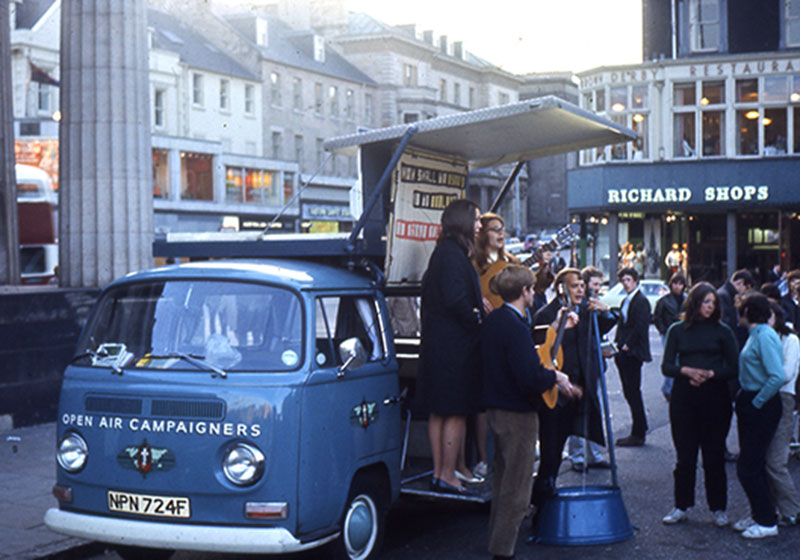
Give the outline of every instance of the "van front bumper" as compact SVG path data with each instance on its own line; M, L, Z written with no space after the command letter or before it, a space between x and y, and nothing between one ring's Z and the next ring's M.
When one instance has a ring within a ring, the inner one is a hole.
M210 525L192 525L144 521L82 514L51 508L46 513L44 520L46 525L55 532L85 539L132 546L216 552L273 554L295 552L317 547L338 538L339 532L314 541L301 542L284 528L268 527L259 528L247 527L222 527Z

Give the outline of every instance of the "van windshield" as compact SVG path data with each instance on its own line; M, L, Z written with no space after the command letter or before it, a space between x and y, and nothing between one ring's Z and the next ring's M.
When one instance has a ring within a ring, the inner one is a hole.
M75 363L105 367L189 370L202 370L201 363L227 371L289 371L299 368L303 357L303 315L299 297L289 290L265 285L235 282L181 280L140 283L117 287L105 293L92 320L80 340Z

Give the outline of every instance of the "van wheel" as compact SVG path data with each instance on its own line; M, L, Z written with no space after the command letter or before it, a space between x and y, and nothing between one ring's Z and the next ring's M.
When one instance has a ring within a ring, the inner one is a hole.
M332 544L335 560L363 560L374 559L381 547L385 530L386 514L386 508L385 491L381 487L378 481L378 477L361 474L353 481L341 523L342 532L340 537Z
M124 560L169 560L175 552L173 550L165 549L159 549L119 545L114 548L116 553Z

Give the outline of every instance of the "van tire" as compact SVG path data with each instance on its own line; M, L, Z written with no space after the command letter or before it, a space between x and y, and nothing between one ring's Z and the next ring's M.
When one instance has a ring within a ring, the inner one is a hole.
M387 509L386 491L380 483L380 477L371 473L360 473L354 478L348 497L347 504L341 519L341 534L332 544L332 556L337 560L371 560L377 557L382 545L385 530Z
M159 549L121 545L116 545L114 549L118 556L124 560L169 560L174 553L174 550L164 549Z

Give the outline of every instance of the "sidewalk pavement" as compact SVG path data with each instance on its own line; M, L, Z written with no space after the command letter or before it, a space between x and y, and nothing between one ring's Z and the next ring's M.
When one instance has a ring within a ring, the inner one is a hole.
M86 541L54 533L45 526L43 519L46 509L57 506L57 502L51 492L56 473L55 442L56 426L54 422L30 427L0 430L0 559L29 560L33 559L81 557L80 549L94 545Z

